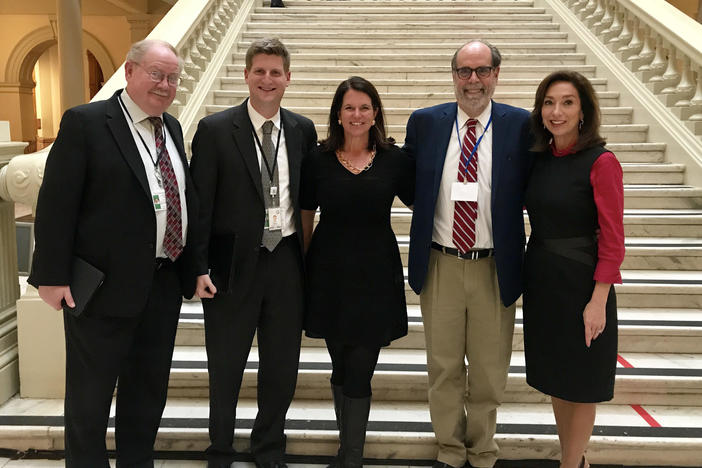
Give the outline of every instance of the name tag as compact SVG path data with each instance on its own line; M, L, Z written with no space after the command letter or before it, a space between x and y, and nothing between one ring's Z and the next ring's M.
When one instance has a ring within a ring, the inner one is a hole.
M462 182L453 182L451 190L451 201L464 201L477 202L478 196L478 182L470 182L466 183Z
M265 228L271 231L278 230L282 230L282 215L280 207L274 207L266 209L266 215Z
M166 210L167 206L165 190L158 190L152 193L152 199L154 210L158 212Z

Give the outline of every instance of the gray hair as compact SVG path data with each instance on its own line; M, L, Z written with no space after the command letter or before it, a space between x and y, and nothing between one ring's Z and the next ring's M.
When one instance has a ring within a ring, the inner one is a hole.
M184 62L173 45L165 41L157 39L145 39L132 44L132 45L126 56L126 61L130 62L141 63L141 62L148 51L155 47L163 47L170 50L178 58L179 73L183 72Z
M454 54L452 58L451 65L453 71L457 68L457 56L460 51L466 46L472 43L481 43L485 45L490 49L491 55L492 66L496 68L500 66L502 57L500 52L497 47L493 45L489 42L485 40L481 39L473 39L468 41L459 47Z
M278 38L263 38L252 43L247 50L245 59L246 69L250 70L252 65L253 59L255 55L262 54L279 56L282 58L285 72L289 72L290 66L290 55L284 44Z

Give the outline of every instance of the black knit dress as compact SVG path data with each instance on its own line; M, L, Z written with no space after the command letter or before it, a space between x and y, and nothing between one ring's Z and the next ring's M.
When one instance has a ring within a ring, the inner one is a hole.
M526 204L531 226L531 233L526 254L524 298L523 302L525 355L528 384L546 394L573 402L602 402L613 398L617 352L617 321L615 288L610 289L606 307L606 327L601 335L586 348L583 318L584 308L591 298L595 283L593 278L597 261L596 230L598 226L597 210L590 181L590 171L593 164L602 153L606 151L603 147L595 147L561 157L553 156L550 151L536 156L526 193Z

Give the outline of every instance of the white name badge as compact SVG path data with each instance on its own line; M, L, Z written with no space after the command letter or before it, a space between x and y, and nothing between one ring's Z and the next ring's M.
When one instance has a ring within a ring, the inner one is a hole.
M477 201L478 197L478 182L470 182L466 183L462 182L453 182L451 190L451 201L469 201L473 202Z
M273 207L266 210L266 221L265 225L266 229L271 231L278 230L282 230L282 215L280 207Z
M152 193L152 199L154 210L158 212L166 210L167 206L166 196L165 194L165 190L157 190Z

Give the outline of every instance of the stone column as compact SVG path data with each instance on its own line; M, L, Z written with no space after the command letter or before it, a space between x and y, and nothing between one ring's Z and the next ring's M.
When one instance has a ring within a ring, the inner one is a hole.
M61 113L67 109L85 103L85 94L82 35L81 0L57 0L59 66L61 98Z

